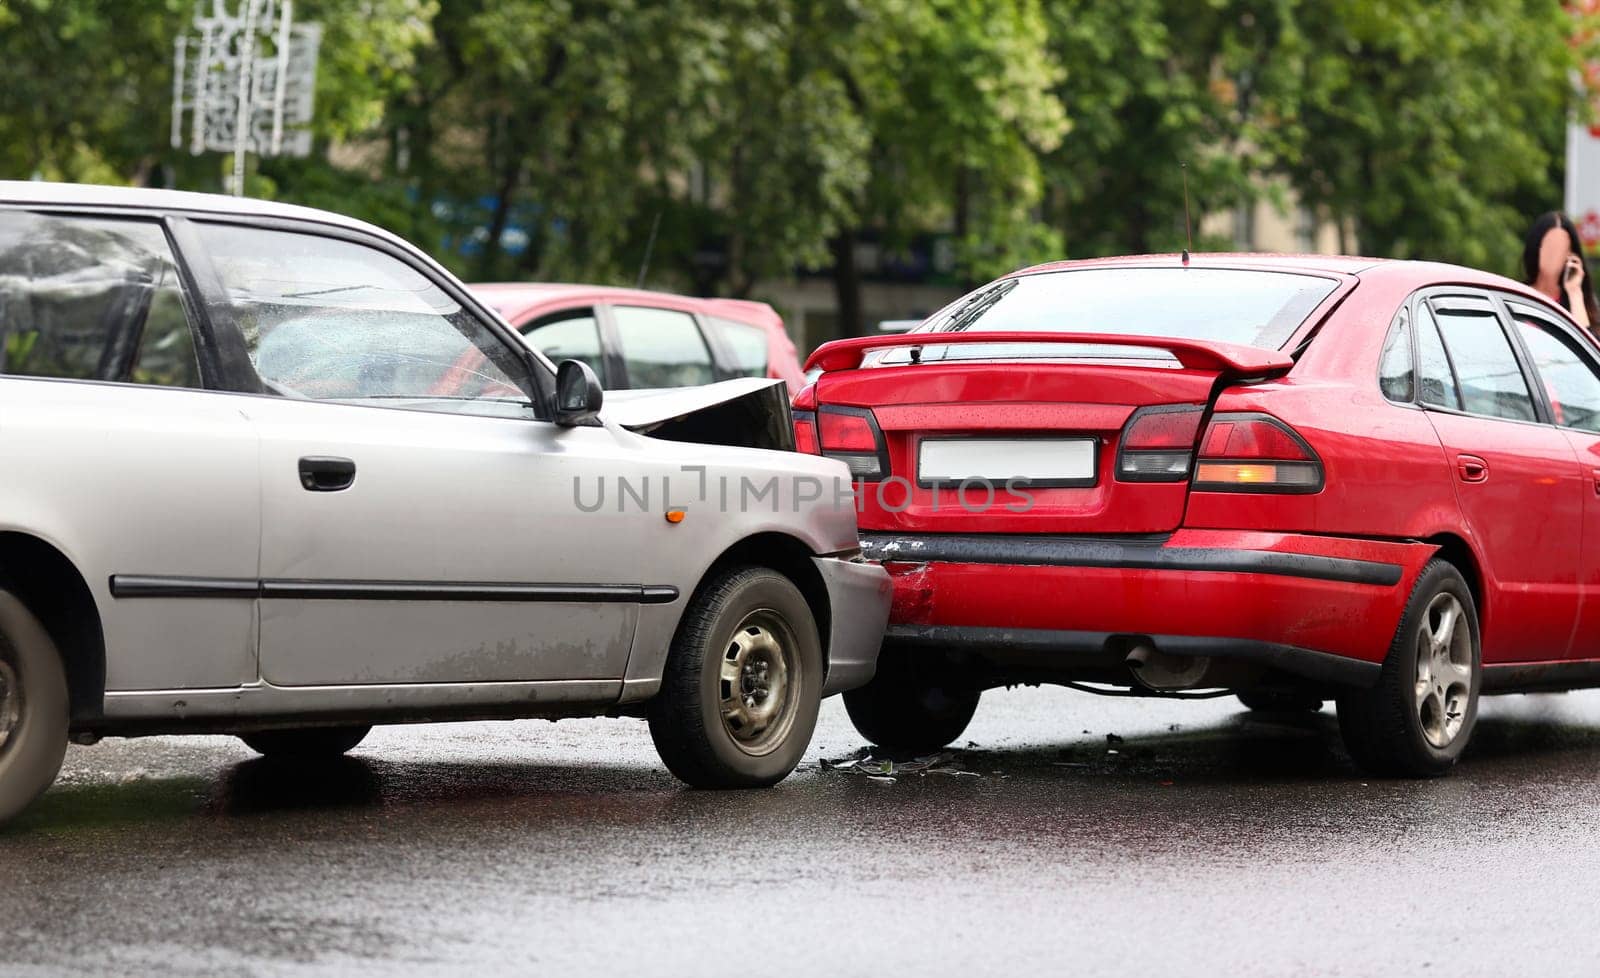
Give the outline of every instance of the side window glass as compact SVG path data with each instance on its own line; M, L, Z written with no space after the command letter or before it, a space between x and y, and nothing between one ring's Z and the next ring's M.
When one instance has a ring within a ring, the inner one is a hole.
M173 256L160 225L148 222L9 213L0 225L0 374L120 382L195 388L202 386L189 322Z
M1577 351L1573 342L1552 324L1522 307L1512 304L1512 310L1518 331L1529 351L1539 377L1545 388L1556 424L1600 434L1600 377L1588 360Z
M733 375L743 377L767 377L769 345L766 330L749 324L713 317L709 319L711 327L734 357Z
M1385 397L1396 402L1409 403L1414 399L1415 389L1411 347L1411 333L1408 310L1402 307L1395 319L1388 334L1380 361L1380 387Z
M1425 303L1419 306L1416 320L1419 396L1420 403L1457 410L1461 410L1461 400L1451 367L1433 317Z
M568 359L576 359L589 365L605 386L609 386L598 325L592 309L564 311L542 318L524 328L523 332L531 344L556 364Z
M1436 322L1458 382L1462 409L1470 413L1506 419L1532 421L1535 417L1532 400L1516 357L1497 317L1491 313L1444 308L1435 309Z
M652 388L694 386L713 382L715 378L711 357L693 317L683 312L643 307L618 306L613 309L618 339L630 386L634 388Z
M255 370L270 391L286 397L347 401L402 408L500 416L525 416L531 407L516 379L524 373L519 360L485 325L409 264L367 245L313 234L199 223L195 229L226 290L226 301L215 318L233 323L241 333Z

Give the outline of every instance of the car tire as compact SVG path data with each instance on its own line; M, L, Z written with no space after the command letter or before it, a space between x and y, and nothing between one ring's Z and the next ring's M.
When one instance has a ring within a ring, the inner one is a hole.
M69 730L69 696L64 666L55 644L40 621L12 594L0 590L0 824L4 824L24 810L55 781L65 756Z
M698 590L687 607L667 657L661 690L647 705L648 726L659 755L673 775L694 788L765 788L782 780L797 766L810 742L820 707L824 660L814 615L804 596L790 580L775 571L755 566L721 571Z
M880 653L878 668L872 682L843 694L847 713L856 730L871 743L891 751L924 754L940 750L956 740L966 729L974 715L981 697L981 690L953 673L940 659L885 647Z
M1311 713L1320 711L1324 704L1322 699L1312 694L1269 690L1247 690L1236 691L1236 696L1240 703L1252 711L1266 713Z
M1481 679L1481 641L1476 608L1470 588L1457 567L1437 558L1425 566L1412 591L1375 687L1345 692L1338 699L1338 718L1345 747L1359 767L1375 775L1419 778L1442 776L1453 767L1475 728Z
M324 760L341 756L358 746L370 732L371 726L343 726L261 731L238 735L248 747L267 758L300 761Z

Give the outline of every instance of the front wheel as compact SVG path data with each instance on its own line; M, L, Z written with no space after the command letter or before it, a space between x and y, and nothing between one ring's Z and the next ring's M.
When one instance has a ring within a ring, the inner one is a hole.
M299 761L313 761L339 757L358 746L370 732L371 726L348 726L259 731L240 735L240 739L250 748L268 758Z
M0 590L0 825L19 814L52 784L65 757L69 724L68 688L63 665L54 643L39 620L13 595Z
M1376 774L1409 777L1433 777L1449 772L1468 742L1476 723L1481 674L1481 641L1474 599L1461 573L1451 563L1435 559L1425 567L1414 588L1375 688L1344 693L1338 700L1338 717L1345 745L1358 766Z
M661 690L647 707L648 726L659 754L670 771L690 786L704 788L766 787L782 780L796 767L809 744L819 713L824 660L814 616L802 593L785 576L766 568L746 567L721 572L698 591L687 608L667 658Z

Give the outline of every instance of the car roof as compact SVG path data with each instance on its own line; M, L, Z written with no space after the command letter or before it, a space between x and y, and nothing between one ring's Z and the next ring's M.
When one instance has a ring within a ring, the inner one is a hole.
M781 320L769 304L748 300L695 297L666 292L614 286L573 283L498 283L475 283L469 286L485 301L494 306L509 320L516 321L536 310L586 303L603 302L622 304L637 303L712 314L748 323L782 329Z
M377 234L393 241L404 242L398 236L366 222L324 210L257 198L174 190L36 181L0 181L0 204L18 204L26 206L83 206L184 212L217 215L280 218L310 221Z

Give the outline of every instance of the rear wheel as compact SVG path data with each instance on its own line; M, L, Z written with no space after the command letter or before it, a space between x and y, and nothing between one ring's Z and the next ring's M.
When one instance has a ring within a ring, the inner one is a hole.
M1451 769L1469 740L1475 726L1481 677L1481 643L1475 603L1461 572L1444 560L1433 560L1424 569L1415 586L1382 669L1378 684L1372 689L1347 692L1338 699L1339 724L1348 751L1359 766L1376 774L1411 777L1439 776Z
M52 784L65 757L69 722L68 688L62 661L54 644L38 619L14 596L0 590L0 825L20 813Z
M1324 706L1322 699L1310 694L1271 690L1247 690L1236 691L1236 698L1247 708L1253 711L1268 713L1290 713L1317 712Z
M872 743L892 751L926 753L938 750L955 741L965 730L974 716L982 691L938 658L886 647L881 651L876 675L866 686L844 693L846 710L857 731Z
M371 726L344 726L262 731L239 735L240 739L250 748L268 758L305 761L313 761L341 756L359 745L370 732Z
M699 590L687 608L667 659L661 690L646 709L652 738L663 761L674 775L695 788L765 787L783 780L798 764L810 742L820 707L823 665L821 645L812 609L796 586L783 575L765 568L747 567L722 572Z

